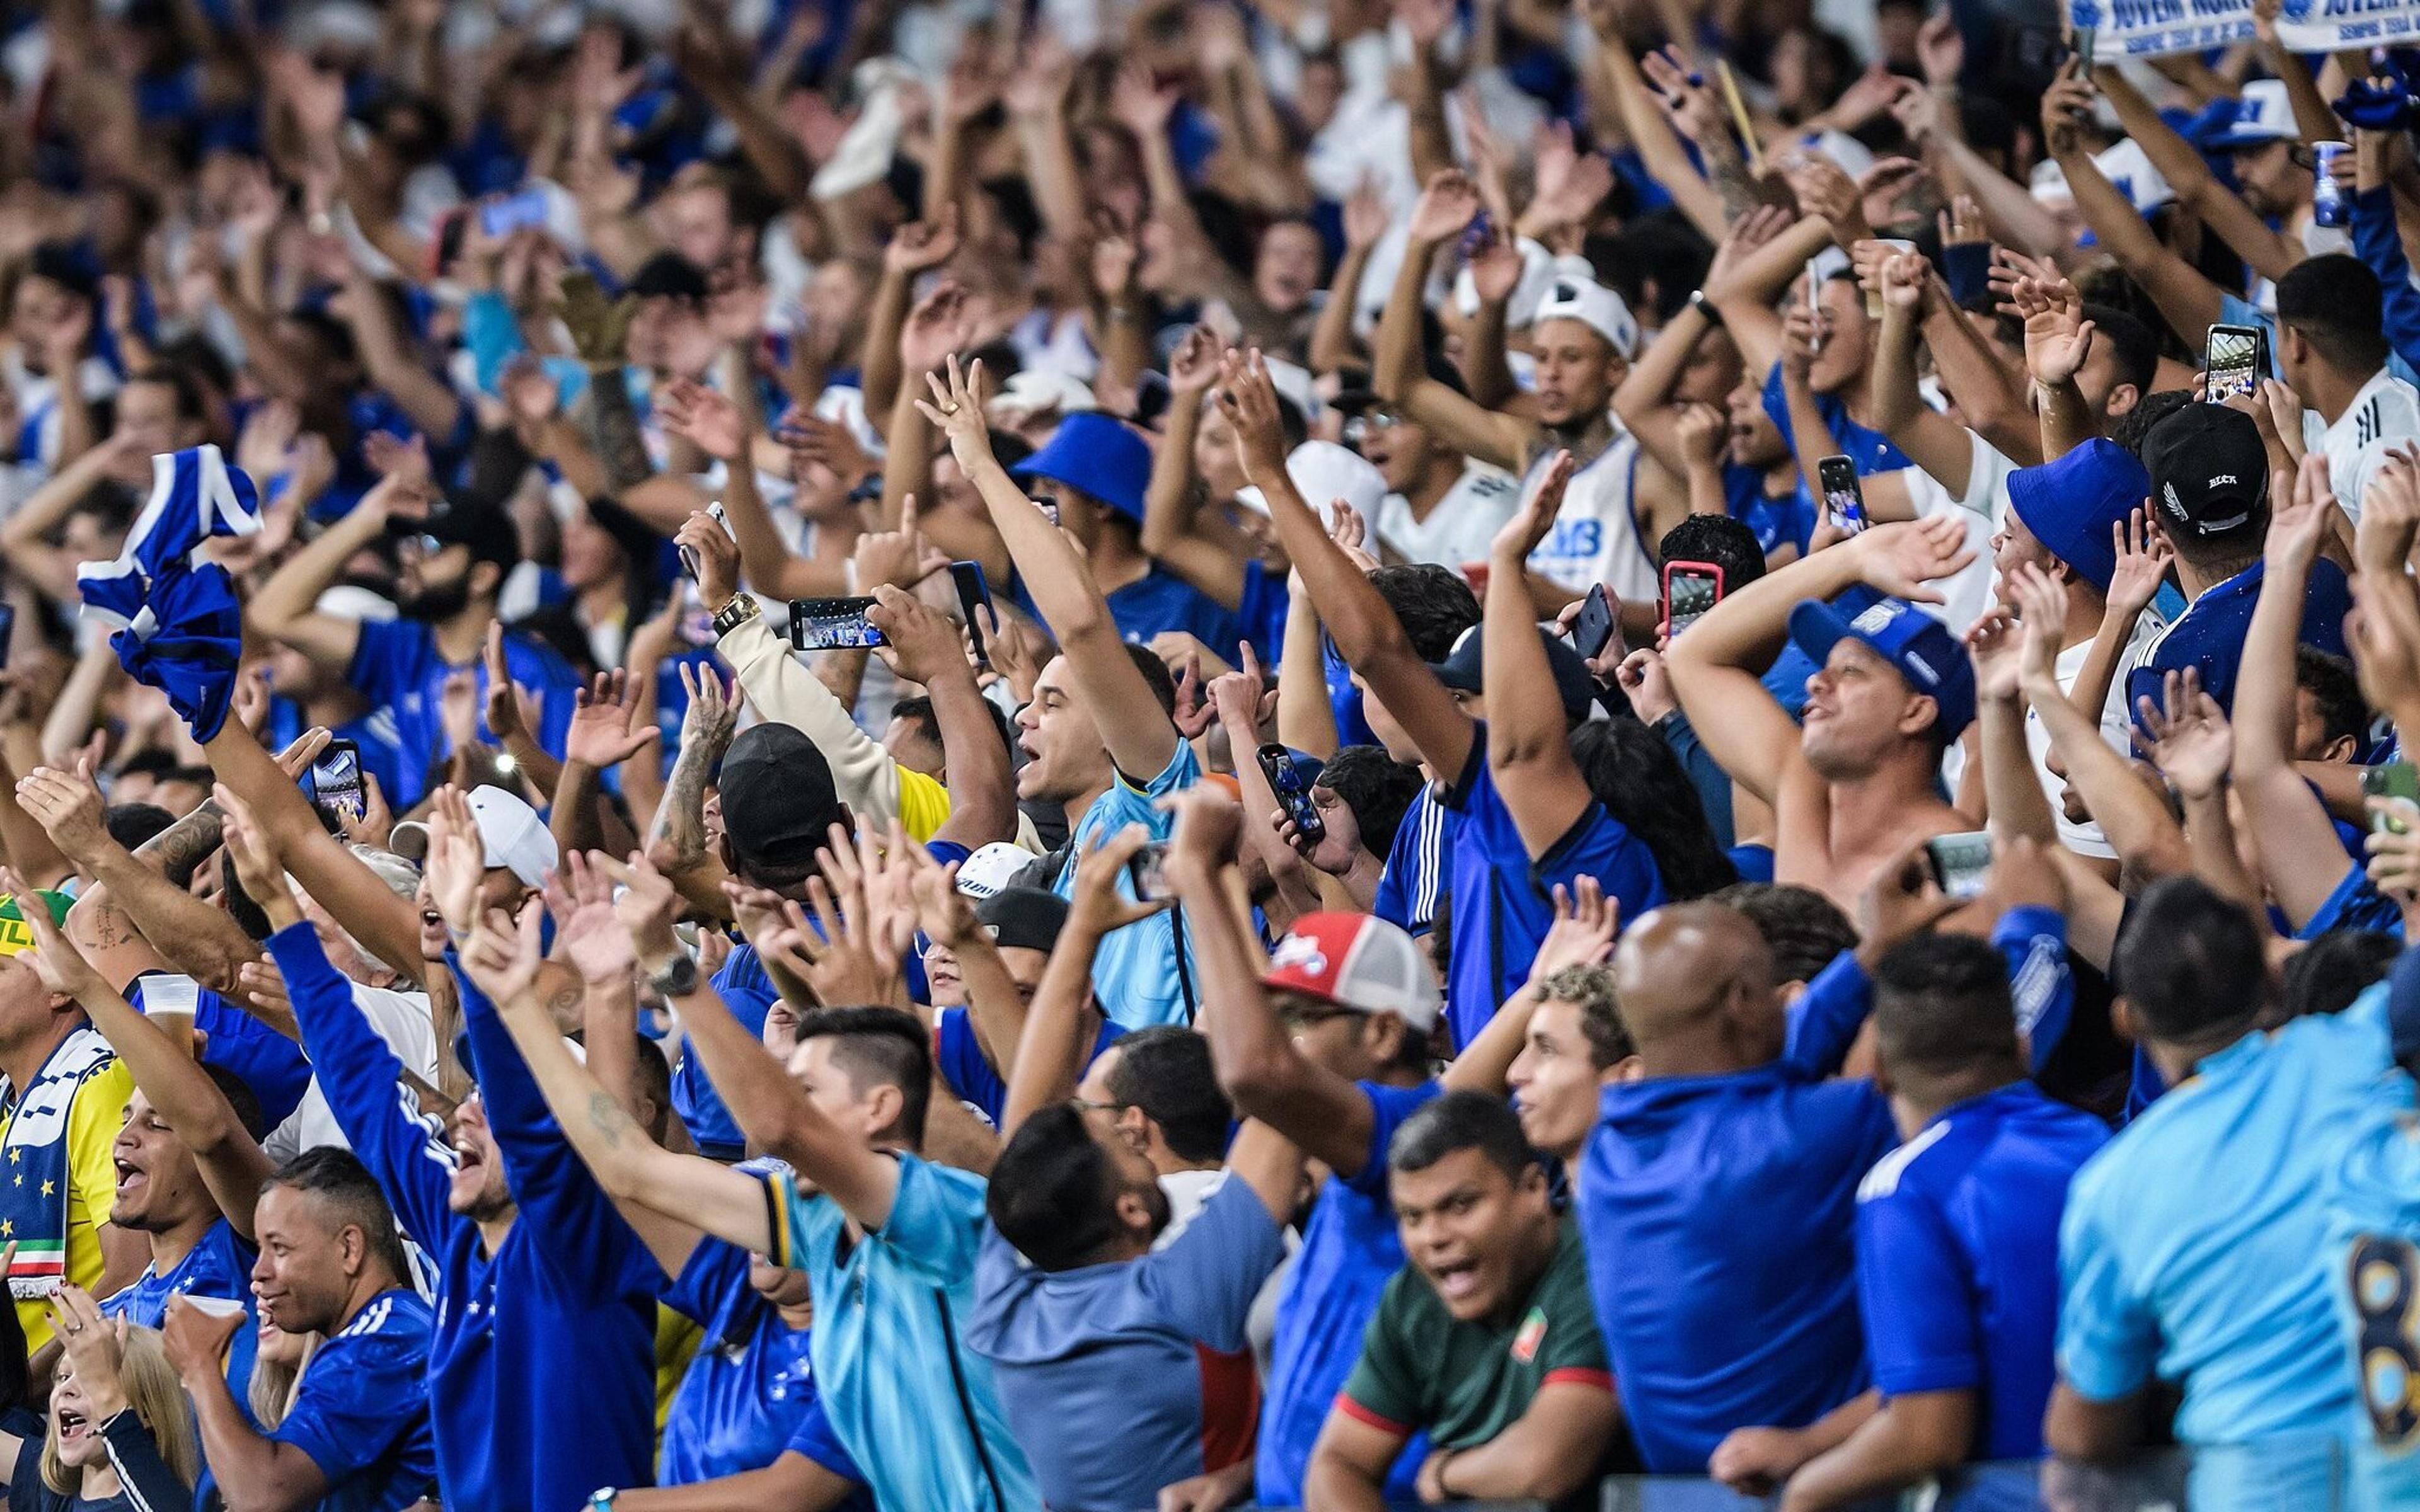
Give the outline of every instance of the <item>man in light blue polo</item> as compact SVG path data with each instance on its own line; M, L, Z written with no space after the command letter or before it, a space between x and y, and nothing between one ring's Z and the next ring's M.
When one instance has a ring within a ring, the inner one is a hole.
M2080 1170L2070 1194L2060 1237L2059 1378L2044 1427L2048 1448L2064 1458L2115 1458L2145 1441L2147 1392L2155 1380L2182 1387L2175 1437L2198 1450L2193 1488L2195 1507L2326 1507L2351 1446L2357 1376L2338 1333L2327 1191L2347 1143L2375 1106L2391 1062L2386 987L2374 987L2339 1015L2301 1017L2271 1034L2256 1027L2270 993L2261 930L2252 917L2196 879L2177 876L2148 888L2130 915L2114 961L2121 1032L2131 1032L2175 1088ZM2411 1105L2409 1081L2392 1094Z

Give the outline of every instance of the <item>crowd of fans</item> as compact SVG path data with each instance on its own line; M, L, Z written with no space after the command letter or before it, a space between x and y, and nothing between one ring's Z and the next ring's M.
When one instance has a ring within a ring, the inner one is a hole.
M1766 0L859 0L548 6L516 0L52 0L0 11L0 1473L10 1511L1179 1512L1508 1500L1586 1508L1607 1474L1703 1477L1814 1512L2020 1461L2053 1478L2182 1444L2195 1508L2420 1505L2420 957L2402 943L2420 912L2420 56L2289 54L2265 0L2251 42L2117 64L2016 4Z

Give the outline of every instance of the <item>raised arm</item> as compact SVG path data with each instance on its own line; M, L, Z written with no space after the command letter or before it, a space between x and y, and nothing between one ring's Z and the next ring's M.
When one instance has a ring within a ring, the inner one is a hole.
M882 632L887 643L876 651L898 678L922 685L930 702L942 747L950 813L934 836L972 848L1015 837L1017 814L1012 758L963 648L960 626L896 586L882 582L872 590L878 602L868 610L867 619Z
M1884 310L1875 344L1870 380L1876 424L1914 461L1955 498L1966 494L1975 452L1966 427L1924 405L1917 389L1916 357L1920 319L1932 290L1927 263L1919 254L1891 256L1880 266Z
M947 434L954 458L980 493L1032 597L1066 658L1077 687L1090 708L1117 771L1141 781L1167 768L1182 740L1129 656L1106 600L1068 537L1037 508L997 460L990 447L982 408L981 363L965 371L953 357L947 380L930 378L934 401L918 401L927 418Z
M768 1252L775 1242L761 1182L729 1166L697 1156L663 1150L631 1118L616 1096L599 1084L572 1056L550 1012L533 990L537 962L537 905L533 902L516 932L489 931L473 945L478 970L504 990L495 1008L566 1138L597 1183L619 1206L643 1208L760 1254Z
M1475 183L1455 169L1431 178L1414 210L1403 264L1381 317L1374 338L1372 385L1388 402L1400 406L1410 418L1465 454L1513 471L1524 466L1534 441L1534 428L1521 417L1491 411L1426 375L1422 360L1419 319L1429 267L1443 245L1465 231L1481 210L1481 198Z
M1215 397L1235 428L1247 475L1264 493L1273 524L1339 651L1408 734L1434 771L1450 780L1463 773L1477 737L1477 726L1421 659L1386 600L1329 535L1287 474L1273 386L1257 355L1230 357Z
M1197 504L1200 488L1192 459L1203 405L1218 372L1221 351L1217 336L1205 326L1195 326L1169 361L1171 397L1165 431L1155 448L1140 539L1141 548L1210 597L1232 609L1240 603L1245 582L1244 560L1233 543L1204 530Z
M1571 453L1559 452L1530 498L1494 538L1484 608L1483 680L1490 692L1487 730L1488 759L1497 788L1531 858L1546 856L1597 801L1569 748L1570 720L1558 690L1521 568L1529 554L1551 529L1575 466Z
M382 539L392 514L425 512L427 499L418 490L423 482L396 472L374 486L350 512L331 525L270 576L253 595L246 609L246 624L253 632L288 644L323 668L342 674L349 671L360 639L360 622L322 613L315 608L320 595L338 580L354 556Z
M1074 1095L1093 1045L1081 1034L1081 1010L1092 998L1091 970L1102 939L1115 930L1157 915L1162 905L1130 901L1118 892L1118 883L1149 838L1142 826L1132 825L1113 835L1104 836L1078 859L1075 887L1068 915L1015 1044L1001 1047L1013 1054L1013 1064L999 1062L1008 1086L1000 1132L1004 1142L1032 1112Z
M2345 869L2331 819L2292 764L2295 687L2295 648L2311 573L2335 505L2325 455L2313 451L2293 476L2279 471L2271 477L2272 517L2264 548L2265 575L2241 655L2233 705L2234 742L2232 778L2272 895L2297 929L2312 920L2343 879Z
M2198 343L2208 326L2221 319L2220 291L2156 236L2124 194L2110 182L2086 149L2078 123L2090 110L2093 89L2075 76L2072 58L2045 96L2041 115L2046 145L2065 175L2076 207L2098 240L2151 299L2167 323L2189 343Z
M253 1237L253 1210L272 1165L257 1142L245 1131L226 1099L201 1066L161 1027L147 1019L97 972L54 924L46 910L37 907L21 911L37 942L36 964L50 990L72 995L124 1063L158 1118L194 1157L202 1178L229 1224L248 1242ZM0 872L0 878L13 894L24 891L21 878Z
M1215 789L1203 784L1176 799L1179 818L1164 871L1192 927L1205 996L1219 1003L1219 1012L1204 1016L1217 1075L1239 1114L1262 1120L1346 1179L1359 1172L1367 1159L1376 1115L1359 1088L1305 1057L1287 1032L1251 964L1253 952L1229 907L1229 891L1241 883L1232 860L1240 833L1241 810Z
M801 1180L820 1187L870 1231L883 1227L897 1190L898 1165L872 1149L824 1115L757 1036L738 1022L719 995L701 980L685 995L671 1001L714 1086L744 1132L762 1149L790 1163ZM626 890L620 911L631 927L641 969L657 979L684 956L672 926L679 911L675 890L642 858L627 864L592 856ZM700 1227L762 1253L769 1244L742 1239L698 1212ZM766 1222L761 1190L752 1190L754 1225ZM677 1202L657 1210L676 1215L693 1211Z
M2236 193L2218 181L2199 153L2169 126L2152 104L2118 68L2106 64L2094 69L2094 83L2114 109L2124 131L2136 143L2182 204L2265 279L2279 279L2303 258L2302 251L2290 245ZM2307 90L2311 76L2299 59L2288 59L2287 74L2299 74ZM2334 117L2322 110L2334 131Z

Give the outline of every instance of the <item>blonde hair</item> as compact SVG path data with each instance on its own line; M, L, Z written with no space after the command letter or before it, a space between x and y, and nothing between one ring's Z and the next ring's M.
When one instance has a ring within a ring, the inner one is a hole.
M159 1332L148 1328L127 1326L122 1333L119 1374L122 1390L139 1423L148 1431L160 1455L182 1483L189 1487L196 1483L201 1464L190 1407L175 1370L166 1359ZM40 1461L44 1486L61 1495L76 1495L80 1477L60 1459L55 1434L45 1435ZM99 1436L102 1424L94 1421L89 1429Z
M301 1358L290 1364L263 1355L256 1356L247 1395L247 1405L263 1433L273 1431L290 1411L299 1390L300 1380L326 1336L313 1330L301 1335Z

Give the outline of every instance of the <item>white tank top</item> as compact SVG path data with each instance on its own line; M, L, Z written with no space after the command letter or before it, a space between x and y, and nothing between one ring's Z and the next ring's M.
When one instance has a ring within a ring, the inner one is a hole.
M1528 565L1543 579L1578 594L1602 581L1626 603L1655 603L1662 588L1654 559L1640 538L1633 509L1640 448L1635 435L1619 433L1602 454L1574 475L1550 533L1528 560ZM1542 478L1553 454L1550 450L1534 459L1521 481L1522 497L1526 501Z

